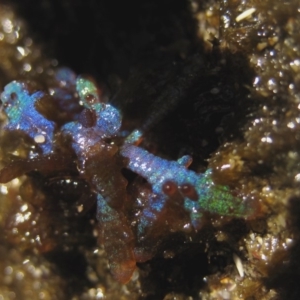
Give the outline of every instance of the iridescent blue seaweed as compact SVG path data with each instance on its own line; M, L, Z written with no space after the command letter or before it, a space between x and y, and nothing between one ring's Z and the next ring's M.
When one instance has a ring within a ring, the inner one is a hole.
M156 156L132 144L138 141L143 135L144 130L140 129L132 132L124 141L124 146L120 149L120 153L123 157L128 159L128 168L146 179L152 188L147 204L141 212L138 222L138 239L144 236L148 228L152 227L158 219L160 214L166 206L170 197L165 188L167 184L172 183L176 188L176 197L181 194L183 208L187 211L194 229L198 230L202 225L202 217L204 212L214 213L227 216L240 217L246 217L253 214L254 210L250 203L234 196L227 186L215 185L212 179L211 170L207 170L204 174L199 174L187 169L192 160L190 156L184 156L176 161L169 161ZM93 82L82 77L78 77L75 82L72 71L68 69L63 69L57 73L57 81L65 81L71 90L74 84L85 112L89 111L87 118L91 118L90 122L84 123L79 120L67 123L61 129L62 135L70 138L72 146L78 158L80 171L85 172L84 164L86 159L91 157L90 164L93 159L92 153L101 154L99 147L109 148L109 144L104 143L106 138L110 138L119 134L121 123L121 113L111 105L100 102L97 89ZM48 120L36 110L35 103L45 95L43 92L36 92L30 95L24 83L14 81L7 85L1 96L4 109L8 117L8 123L4 128L8 130L21 130L34 140L40 134L46 140L42 143L37 143L45 155L53 152L53 138L55 123ZM132 240L131 230L124 217L124 212L115 210L101 193L106 187L96 183L97 203L97 217L103 228L109 227L108 223L114 224L122 237L124 227ZM127 247L128 256L123 256L119 259L119 253L126 252L122 248L127 242L121 243L121 238L116 242L107 242L106 247L112 247L114 253L111 257L111 263L118 259L121 266L123 261L134 260L131 253L131 246ZM112 240L115 233L112 229L105 229L106 240ZM56 94L59 98L63 96L69 99L68 89L65 91L58 89ZM184 187L192 188L196 196L184 192ZM123 278L127 279L133 271L133 266L128 275Z
M62 134L70 139L72 147L77 157L79 170L84 174L86 171L86 164L88 160L90 166L91 157L99 155L103 151L107 151L109 145L105 143L105 139L115 136L118 132L121 126L121 115L118 110L109 104L101 103L98 96L96 87L90 80L80 77L78 77L76 81L76 87L81 103L86 111L90 111L92 122L91 124L83 124L79 121L70 122L64 125L61 129ZM95 176L95 191L99 192L106 189L106 187L102 185L101 180L97 180ZM112 200L108 198L107 201Z
M95 85L90 81L82 77L78 77L76 86L80 101L86 111L90 111L92 120L85 125L78 121L67 123L62 128L62 134L71 139L72 147L77 156L79 171L85 175L86 170L92 166L92 168L98 167L97 162L92 161L99 158L102 150L104 151L111 146L105 142L105 138L109 138L115 136L118 132L121 126L121 113L111 105L100 102ZM122 211L116 210L111 203L115 203L113 192L105 196L108 182L100 178L107 175L97 173L97 169L91 180L92 187L97 196L97 219L101 227L101 237L103 234L103 243L105 248L108 253L108 258L110 263L111 271L118 280L125 283L130 279L135 268L135 261L132 244L133 236L131 229ZM117 197L117 201L122 205L124 199ZM108 178L109 181L113 183L114 179ZM118 190L119 186L114 188Z
M109 104L101 103L98 96L96 87L90 80L80 77L78 77L76 81L76 88L80 98L80 100L84 108L90 110L94 113L96 120L95 124L91 127L86 128L78 121L67 123L62 128L62 132L63 134L71 137L72 141L72 146L79 160L85 155L89 148L102 141L106 138L109 138L117 134L121 126L121 121L122 121L120 112L115 108ZM93 101L89 103L86 99L87 95L92 95Z
M117 134L121 126L122 117L118 109L109 104L106 104L100 101L97 91L97 88L93 82L83 77L79 76L76 81L76 89L79 95L82 104L84 108L94 111L96 118L96 123L95 127L103 137L111 137ZM87 100L88 96L92 97L92 100Z
M149 204L142 213L138 227L138 234L142 237L148 227L154 224L159 214L165 206L169 197L164 191L164 185L171 182L176 185L184 200L184 208L190 215L191 222L195 230L200 229L203 212L207 212L236 217L245 217L254 212L250 204L246 201L232 195L228 187L214 184L211 177L211 170L207 170L204 174L198 174L187 168L191 161L190 156L184 156L177 161L171 161L163 159L152 154L141 148L131 145L124 145L121 150L121 155L129 159L127 167L147 180L152 185L152 194L149 199ZM192 199L186 196L182 193L182 187L187 185L195 190L197 197L196 199Z
M6 85L1 97L3 108L8 118L8 123L4 128L8 130L18 130L23 132L30 136L34 140L39 136L37 145L41 148L44 154L50 154L53 150L53 138L55 127L55 123L47 119L37 111L35 106L37 101L44 97L44 93L40 91L30 94L24 83L14 81Z

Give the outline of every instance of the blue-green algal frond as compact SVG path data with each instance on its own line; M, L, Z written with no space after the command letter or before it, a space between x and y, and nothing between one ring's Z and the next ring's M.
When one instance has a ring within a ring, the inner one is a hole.
M98 93L97 87L92 81L85 78L79 76L76 81L76 89L82 103L85 108L91 110L95 113L96 117L96 122L95 126L101 133L107 137L110 137L118 133L121 126L122 117L119 110L109 104L102 103L99 98Z
M44 154L48 154L52 152L53 142L53 137L55 126L54 122L50 121L37 111L35 106L36 102L46 95L40 91L30 94L24 83L14 81L6 85L1 97L3 108L8 118L8 122L4 129L9 130L16 130L21 131L31 137L42 150Z
M154 222L157 214L164 208L170 195L177 191L182 195L185 210L189 212L191 222L196 230L201 227L201 219L203 212L208 212L225 216L240 217L246 217L253 214L253 208L248 202L232 195L228 187L225 186L215 185L211 178L211 171L209 170L203 174L198 174L186 168L191 162L191 158L186 156L176 161L171 161L163 159L152 154L141 148L131 145L125 145L121 150L121 155L129 159L128 168L146 179L151 184L153 194L151 202L155 207L145 210L145 216L143 216L143 227L145 228Z

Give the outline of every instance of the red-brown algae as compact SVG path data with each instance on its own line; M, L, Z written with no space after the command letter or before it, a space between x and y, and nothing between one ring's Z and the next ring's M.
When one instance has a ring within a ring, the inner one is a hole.
M228 1L220 3L224 14L221 20L221 41L224 45L224 49L233 52L243 51L248 58L250 68L254 70L253 85L248 87L249 91L249 97L240 101L250 104L248 110L244 111L245 119L241 124L243 135L242 139L230 141L221 146L210 160L210 165L215 171L215 179L223 183L232 184L237 189L247 194L252 194L262 202L267 225L263 233L251 232L239 243L240 250L246 254L247 259L243 261L245 272L245 277L239 280L227 296L233 299L252 297L256 299L271 299L277 295L275 290L268 291L264 286L263 279L269 276L270 266L284 256L277 254L282 253L288 253L294 243L294 233L288 225L288 208L289 200L292 196L297 195L299 164L298 152L299 146L299 139L297 131L299 124L299 80L296 69L300 55L299 42L299 17L296 16L299 10L299 3L292 1L288 5L274 1L267 1L262 4L255 1L240 2ZM213 275L211 280L208 276L212 292L203 294L203 299L214 299L223 296L215 294L224 288L221 277ZM236 15L252 7L251 13L243 20L237 19ZM229 274L228 281L236 282L236 278Z

